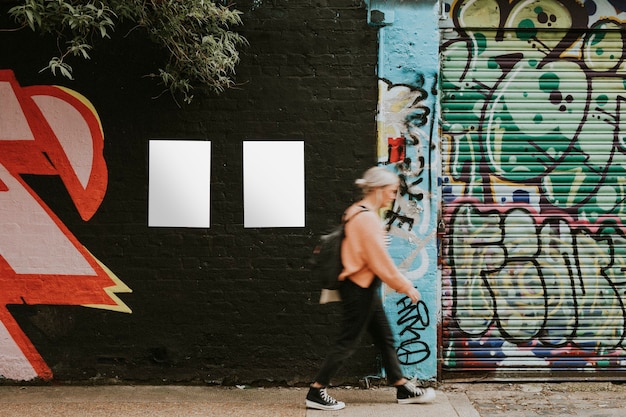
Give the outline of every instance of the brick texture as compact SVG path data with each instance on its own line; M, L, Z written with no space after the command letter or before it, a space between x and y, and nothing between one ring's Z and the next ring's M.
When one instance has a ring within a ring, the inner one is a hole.
M219 96L197 97L191 105L180 108L144 74L155 70L160 54L137 31L100 44L89 62L73 62L76 80L70 81L39 72L53 53L54 43L25 32L2 34L8 40L0 45L0 67L13 70L21 85L62 84L85 95L95 105L105 131L105 157L109 171L109 183L105 201L90 222L81 221L58 178L29 176L25 179L85 246L134 291L119 296L134 312L127 314L74 306L10 306L11 311L59 380L83 383L129 381L156 383L307 383L313 378L336 331L338 306L318 306L319 287L311 281L307 260L318 235L337 221L342 211L356 196L353 180L376 161L377 32L366 24L366 7L359 1L258 1L237 1L237 7L244 12L242 32L250 42L237 69L238 87ZM147 228L148 140L160 138L212 140L212 208L210 229ZM247 229L243 228L242 141L253 140L301 140L305 141L306 191L306 228ZM334 382L349 382L378 372L376 353L365 339L364 346Z

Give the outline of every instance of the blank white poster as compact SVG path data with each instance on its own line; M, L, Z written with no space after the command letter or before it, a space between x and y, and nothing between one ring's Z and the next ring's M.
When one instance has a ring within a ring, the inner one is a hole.
M244 223L244 227L248 228L277 227L305 227L305 180L304 157L304 141L244 141L243 146Z
M160 140L150 140L149 145L149 172L148 227L175 227L206 228L210 227L210 183L211 161L211 141Z

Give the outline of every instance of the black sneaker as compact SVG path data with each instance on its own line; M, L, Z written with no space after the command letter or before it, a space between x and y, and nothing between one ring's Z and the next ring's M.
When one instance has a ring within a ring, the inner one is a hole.
M436 395L434 389L430 388L422 388L416 387L412 382L407 382L402 385L397 387L397 402L401 404L424 403L432 402L435 398Z
M332 397L327 393L326 388L318 388L310 387L309 391L306 398L306 407L309 408L321 410L340 410L345 408L345 403L338 401Z

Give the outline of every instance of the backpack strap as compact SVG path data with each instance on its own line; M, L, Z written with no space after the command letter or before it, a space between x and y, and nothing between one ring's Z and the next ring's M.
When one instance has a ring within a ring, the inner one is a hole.
M366 207L362 205L359 205L362 209L351 216L350 218L346 219L345 218L345 212L344 215L342 217L342 222L344 226L349 221L355 217L359 214L366 211L368 211L370 210Z

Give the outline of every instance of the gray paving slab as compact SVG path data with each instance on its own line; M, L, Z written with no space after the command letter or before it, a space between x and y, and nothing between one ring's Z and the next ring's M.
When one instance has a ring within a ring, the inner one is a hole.
M604 382L568 382L564 383L476 384L462 385L462 389L481 417L622 417L626 416L626 389L623 385Z
M458 417L481 417L477 410L464 392L453 392L445 394L448 401L450 405L455 411Z

